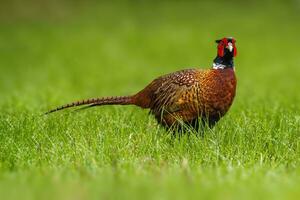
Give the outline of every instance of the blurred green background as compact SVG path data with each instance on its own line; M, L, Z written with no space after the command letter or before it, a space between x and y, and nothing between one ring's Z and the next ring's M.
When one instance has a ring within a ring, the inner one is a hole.
M232 199L250 198L271 199L297 199L300 195L299 189L300 173L299 167L300 155L300 96L299 92L300 78L299 35L300 35L300 0L264 1L107 1L66 1L13 0L0 2L0 180L0 196L12 199L52 198L69 199L125 199L205 198ZM130 106L126 107L116 106L98 108L77 113L64 112L45 117L39 115L49 109L68 102L89 97L125 95L136 93L156 77L176 70L193 67L210 68L216 53L215 39L233 35L237 41L238 55L235 60L238 82L237 95L231 110L213 130L207 130L202 138L195 134L174 138L165 130L158 126L153 118L144 110Z

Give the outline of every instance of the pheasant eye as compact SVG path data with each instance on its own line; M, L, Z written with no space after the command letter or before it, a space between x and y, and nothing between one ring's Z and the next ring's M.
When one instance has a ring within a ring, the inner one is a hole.
M225 37L222 41L224 45L227 45L228 42L226 38Z

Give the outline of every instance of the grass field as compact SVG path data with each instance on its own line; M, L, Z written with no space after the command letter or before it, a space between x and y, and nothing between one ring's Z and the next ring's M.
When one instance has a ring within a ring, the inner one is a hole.
M127 2L107 3L75 1L41 1L32 1L25 3L21 1L0 2L0 13L0 199L201 199L300 199L300 92L299 21L300 1L271 1L251 3L214 1L206 2ZM134 94L159 75L190 67L209 68L216 53L214 40L226 36L234 36L237 41L238 55L235 61L238 80L237 96L229 113L212 130L206 129L203 138L194 133L174 139L169 132L158 126L153 117L148 115L148 111L131 106L124 107L118 106L96 108L76 113L67 111L45 117L40 115L49 109L74 100L91 97Z

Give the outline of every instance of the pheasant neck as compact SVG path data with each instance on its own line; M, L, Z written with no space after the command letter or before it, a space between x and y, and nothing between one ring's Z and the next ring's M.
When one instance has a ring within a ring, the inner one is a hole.
M221 69L234 68L234 66L233 57L231 56L223 55L225 56L221 57L218 55L217 56L214 60L213 65L213 69Z

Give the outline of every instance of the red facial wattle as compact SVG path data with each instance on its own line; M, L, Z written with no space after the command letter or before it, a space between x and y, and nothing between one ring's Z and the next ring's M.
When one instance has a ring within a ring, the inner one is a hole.
M235 39L232 39L233 51L233 56L236 57L237 53L237 48L236 50L235 41L236 43Z
M218 49L218 55L221 57L225 56L224 55L224 49L228 44L228 42L226 38L224 38L219 42Z

